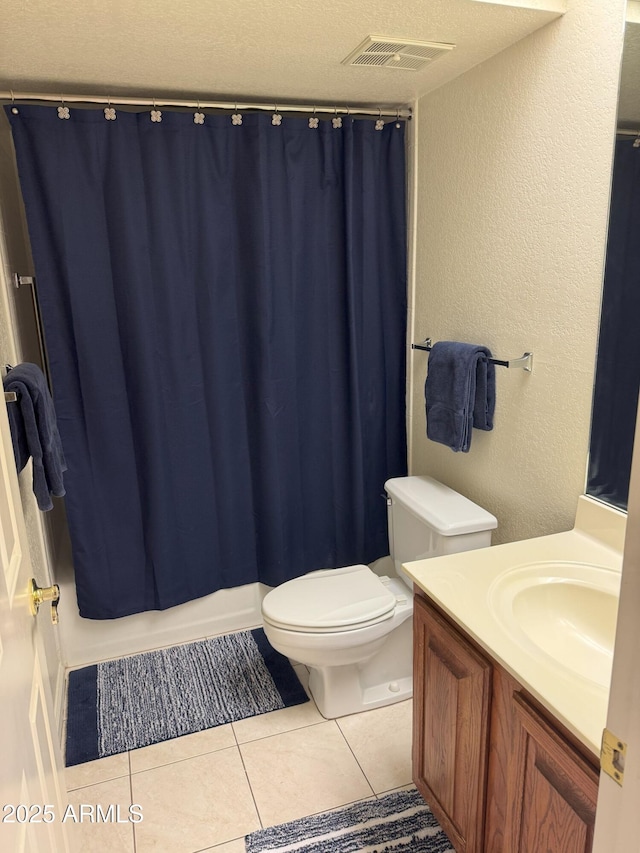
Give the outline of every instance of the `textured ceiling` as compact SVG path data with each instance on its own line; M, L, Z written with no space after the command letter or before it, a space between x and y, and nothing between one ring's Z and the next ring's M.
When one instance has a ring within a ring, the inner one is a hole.
M233 0L14 0L3 0L0 29L0 90L79 94L197 97L288 102L385 105L406 104L496 54L557 17L558 0L515 0L510 4L469 0ZM340 62L369 34L452 43L457 48L418 73L387 68L346 67Z

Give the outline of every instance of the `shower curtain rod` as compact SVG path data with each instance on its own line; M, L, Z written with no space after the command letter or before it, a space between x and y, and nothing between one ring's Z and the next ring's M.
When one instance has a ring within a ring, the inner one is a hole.
M15 104L35 102L54 103L61 105L81 104L86 105L92 104L109 107L114 106L136 106L152 108L170 108L203 109L272 111L294 113L311 113L331 115L349 115L412 119L412 110L406 107L388 108L376 108L369 106L334 106L311 104L282 104L278 102L215 101L199 100L184 100L158 97L139 98L122 96L80 95L41 93L30 93L5 91L0 93L0 101Z

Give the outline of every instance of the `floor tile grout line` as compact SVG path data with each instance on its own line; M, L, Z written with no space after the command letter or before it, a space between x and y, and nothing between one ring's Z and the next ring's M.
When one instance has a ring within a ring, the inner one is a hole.
M260 741L265 740L271 737L276 737L280 735L313 727L331 721L325 718L299 726L295 726L294 728L286 728L281 731L275 732L258 737L252 738L248 740L238 741L238 745L243 745ZM287 709L278 709L282 711ZM234 734L236 734L235 729L234 730Z
M260 829L264 828L262 817L260 813L249 774L247 770L243 754L239 742L236 746L243 767L252 799L260 825Z
M373 799L377 799L377 795L352 750L338 724L337 719L328 719L324 718L321 722L302 728L312 728L314 725L333 724L343 740L347 745L349 753L353 756L365 782L369 789L370 793L363 797L358 797L345 803L338 805L329 809L326 809L301 815L299 817L273 824L273 826L283 823L288 823L294 820L302 819L329 811L334 811L357 802ZM274 738L300 731L302 729L299 728L277 733L269 736ZM258 740L264 740L268 739L265 737L239 745L242 754L242 746L254 743ZM248 773L249 783L251 786L251 780ZM271 824L267 827L261 828L270 828Z
M194 851L190 851L190 853L207 853L207 851L213 851L226 845L234 841L244 841L245 836L241 835L224 842L203 848L199 848Z
M260 740L265 740L269 737L278 737L284 734L292 733L316 726L326 722L334 722L336 726L363 775L370 789L371 793L365 797L360 797L349 802L324 811L333 812L354 803L369 800L378 800L383 796L393 790L399 790L407 786L401 785L379 793L374 790L372 785L362 767L342 727L340 718L333 720L324 719L302 726L275 733L240 744L237 733L233 724L231 724L231 733L234 741L232 745L215 750L209 750L198 755L172 761L156 767L162 767L201 756L215 753L226 749L237 748L245 774L261 829L265 828L258 808L251 781L245 763L241 746L248 745ZM129 772L113 778L123 778L128 775L131 799L133 800L133 776L131 751L126 751ZM244 836L238 836L237 838L229 839L214 846L223 846L234 841L240 841ZM134 853L138 848L138 841L135 827L133 827L133 834ZM303 815L302 818L324 813L325 812L315 812L310 815ZM215 848L200 848L196 853ZM88 787L94 784L100 784L95 782L81 787ZM137 771L139 773L148 771ZM152 770L157 768L147 768Z
M220 747L213 749L207 749L192 755L163 762L141 770L133 770L130 756L131 750L127 751L129 768L128 775L132 776L158 768L181 762L200 755L210 754L230 747L230 746ZM243 744L252 742L275 736L289 731L293 731L318 725L327 720L323 717L322 719L296 726L292 728L287 728L282 731L268 734L242 741ZM65 707L68 708L68 685L69 673L75 669L83 668L97 665L104 661L101 661L90 664L84 664L73 667L65 667ZM67 788L68 792L82 789L97 784L126 776L127 773L122 773L108 778L97 781L90 781L85 784L75 786L74 788ZM245 719L252 719L252 717L249 717L227 723L231 726L236 746L240 746L234 724L241 722ZM188 645L192 643L197 643L207 639L211 639L221 635L216 635L208 636L176 645ZM317 705L308 691L304 691L308 694L310 704L314 706L317 712ZM232 633L241 633L247 630L256 630L253 628L241 629ZM207 729L203 729L198 731L207 731L218 727L212 726ZM134 654L147 654L146 650L145 652L135 653L126 657L136 656ZM63 721L65 730L67 721L66 715ZM303 664L297 664L300 667L308 670ZM63 732L63 747L65 739L66 732ZM162 648L173 648L172 644ZM287 706L281 710L285 710L289 707L297 707L295 706ZM102 756L105 758L109 758L113 756ZM158 743L163 743L167 741L161 741ZM151 743L149 746L156 745ZM115 661L120 658L114 658ZM254 715L258 717L263 715ZM191 735L197 732L192 732ZM155 651L155 649L148 651Z
M405 791L416 790L415 785L412 780L412 782L406 785L402 785L391 788L384 791L376 795L379 798L387 796L388 794Z
M365 779L371 790L373 795L377 798L377 794L374 789L369 779L356 755L339 723L339 717L335 720L338 729L348 747Z
M132 751L126 750L126 756L128 772L113 776L113 780L128 777L130 802L133 803L134 792L133 775L137 775L173 765L196 758L210 755L230 749L237 749L243 768L252 799L260 830L266 829L258 805L243 753L243 747L248 747L253 743L279 737L319 726L326 722L335 723L343 741L345 742L369 788L371 793L335 807L303 816L299 819L336 811L359 802L375 801L395 790L402 790L406 785L397 786L381 793L376 792L364 769L341 724L345 718L327 719L320 714L312 696L308 694L310 702L310 710L315 710L319 715L319 719L267 734L240 742L236 724L241 724L244 720L231 721L231 736L233 740L233 744L212 749L206 749L196 754L174 759L134 772L133 768ZM246 836L242 835L192 852L201 853L205 850L221 847L234 842L241 842ZM133 853L137 851L143 839L137 839L137 828L134 824L132 831ZM71 790L77 791L112 780L101 778L100 782L89 782ZM216 726L211 726L209 730L219 728ZM284 707L281 711L288 710Z
M320 715L321 719L295 726L291 728L286 728L280 731L270 733L251 738L247 740L242 740L243 745L283 734L292 731L297 731L303 729L312 727L330 721ZM130 774L135 775L142 772L146 772L157 767L161 767L180 762L201 755L208 754L228 748L234 745L229 745L210 749L206 749L201 752L181 758L175 758L150 767L134 771L129 760ZM187 737L192 734L196 734L202 731L210 731L227 725L231 726L236 745L240 746L241 742L238 739L238 734L235 728L235 723L241 723L245 720L259 718L263 714L258 714L251 717L247 717L221 724L221 726L212 726L206 729L202 729L195 732L191 732L183 737ZM70 790L75 790L84 787L88 787L93 784L99 784L94 782L90 782L86 784ZM274 713L298 706L286 706L286 707L270 713ZM309 697L309 702L318 710L312 697ZM166 743L175 738L170 738L157 743ZM111 778L119 778L127 774L123 773ZM110 758L114 756L104 756L102 758ZM150 744L147 746L154 746L158 744ZM109 781L106 778L99 781ZM129 757L132 750L128 750ZM114 753L114 755L119 754L123 753ZM92 762L83 762L87 764Z
M365 797L356 799L330 809L319 811L304 815L299 818L295 818L289 821L285 821L279 824L275 824L265 828L268 829L290 823L309 818L341 811L343 809L348 808L358 803L370 802L372 797ZM373 797L374 801L379 801L382 797L392 793L414 789L413 782L409 785L398 786L385 791L378 794L374 792ZM196 853L202 853L202 851L196 851Z
M91 787L109 782L116 781L116 780L131 777L127 771L107 778L101 778L97 781L88 782L85 784L79 785L72 788L67 788L67 793L73 793Z
M131 752L127 750L127 758L129 770L129 783L130 799L132 805L134 803L132 771L131 762ZM137 847L136 824L132 821L133 849L133 853L137 853Z
M126 751L129 771L95 781L90 781L84 784L68 789L69 791L78 790L97 784L126 776L131 776L140 774L205 755L211 754L238 746L238 747L287 734L321 725L327 722L335 722L343 738L346 742L358 765L369 782L368 778L357 757L340 723L341 717L333 720L322 718L322 719L302 725L267 734L247 740L240 741L234 723L242 720L223 725L229 725L234 739L234 743L210 749L205 749L193 754L168 760L140 770L133 770L131 759L131 750ZM210 731L218 727L212 727L203 731ZM166 743L170 741L162 741L159 743ZM109 759L114 756L104 756Z
M209 755L229 749L233 749L238 744L236 743L213 749L208 749L198 753L167 761L136 771L131 770L131 776L149 772L165 767L191 760L202 756Z
M119 773L112 777L101 779L97 782L92 781L82 785L79 785L69 790L77 790L114 779L121 778L128 775L132 776L142 773L149 772L158 768L180 763L202 755L210 754L234 747L265 740L271 737L275 737L292 732L314 727L330 721L323 717L323 719L292 728L288 728L281 731L268 734L240 742L233 722L228 724L231 728L234 738L235 743L212 749L206 749L196 754L170 760L139 770L133 770L131 763L131 750L127 751L129 766L128 772ZM114 756L105 756L102 758L110 758ZM207 731L218 727L211 727L211 729L201 731ZM165 743L169 741L162 741L158 743ZM157 744L150 744L151 747ZM115 753L115 755L124 753ZM102 759L93 759L98 761Z
M368 796L348 801L347 802L332 808L306 814L298 817L262 828L268 829L279 826L317 816L337 812L359 803L372 801L372 797ZM378 800L377 795L373 794L373 799Z

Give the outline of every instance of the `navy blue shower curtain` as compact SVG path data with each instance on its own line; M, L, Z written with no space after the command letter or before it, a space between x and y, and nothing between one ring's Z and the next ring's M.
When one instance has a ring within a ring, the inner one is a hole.
M610 208L609 224L592 418L587 493L626 511L627 505L640 380L640 148L634 147L634 138L623 137L616 140Z
M259 581L274 585L311 570L370 561L388 552L385 502L381 496L385 479L406 473L405 388L406 263L404 125L388 124L379 132L372 121L344 119L342 128L286 116L275 126L269 115L245 115L238 126L226 115L207 115L204 124L195 123L193 114L163 111L159 123L145 113L122 112L108 121L102 111L70 109L70 119L59 118L55 108L20 105L18 115L9 112L33 252L60 431L69 469L64 478L79 607L82 616L99 619L170 607L223 588Z

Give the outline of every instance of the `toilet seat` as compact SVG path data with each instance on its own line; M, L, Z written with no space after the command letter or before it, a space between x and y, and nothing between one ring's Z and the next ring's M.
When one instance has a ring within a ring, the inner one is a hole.
M269 592L263 601L262 610L264 620L277 628L306 633L331 633L361 629L392 618L397 604L396 597L380 578L365 565L355 565L338 569L320 570L289 581Z

